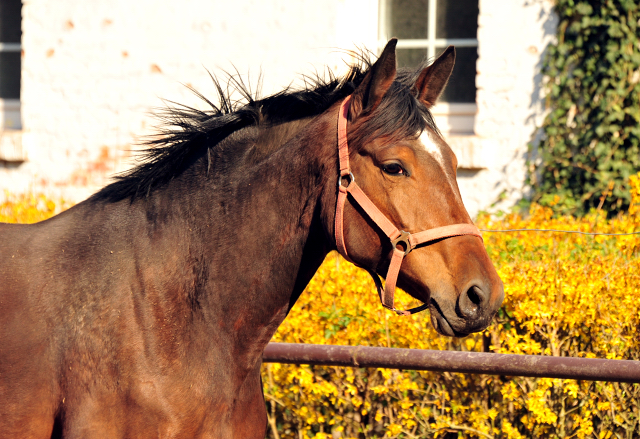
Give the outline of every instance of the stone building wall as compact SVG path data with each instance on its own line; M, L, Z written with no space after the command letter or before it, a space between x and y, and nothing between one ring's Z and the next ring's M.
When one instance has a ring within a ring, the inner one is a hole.
M480 169L458 170L458 181L468 211L507 209L519 200L526 192L525 182L528 145L536 146L542 121L545 113L543 96L541 68L544 50L556 35L557 19L552 10L553 2L546 0L480 0L479 26L478 30L479 50L476 81L477 91L476 101L478 105L472 142Z
M0 197L8 193L41 192L72 201L81 201L109 181L109 176L132 165L132 152L142 137L153 132L154 120L148 113L163 104L162 99L203 107L184 85L192 86L207 96L216 96L207 69L220 77L222 71L238 71L254 86L262 72L264 96L300 80L300 74L327 67L339 73L344 70L344 55L337 48L352 49L357 45L376 51L381 44L378 37L378 0L255 0L229 1L97 0L23 0L22 75L20 111L22 122L20 131L3 131L0 135ZM450 137L460 161L459 180L463 196L472 214L502 199L498 207L507 207L522 195L525 171L524 154L542 113L539 95L541 53L556 29L550 3L545 0L480 0L477 113L474 132ZM447 126L446 116L437 115L443 126Z

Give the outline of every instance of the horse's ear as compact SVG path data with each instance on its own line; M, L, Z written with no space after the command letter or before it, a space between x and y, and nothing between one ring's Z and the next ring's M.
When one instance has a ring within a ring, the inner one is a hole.
M434 105L444 89L452 72L455 62L455 48L450 46L430 65L421 71L416 81L415 86L418 91L418 99L422 101L429 108Z
M349 120L353 120L362 115L367 114L374 110L380 103L396 76L396 58L395 49L397 42L397 38L392 38L387 44L379 58L372 66L360 85L356 89L353 93L349 111Z

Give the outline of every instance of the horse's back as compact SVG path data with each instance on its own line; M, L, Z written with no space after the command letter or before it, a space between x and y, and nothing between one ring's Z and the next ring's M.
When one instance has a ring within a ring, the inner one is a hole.
M11 303L11 298L15 296L16 300L18 296L23 296L28 283L33 274L37 273L38 268L35 264L33 253L29 242L34 231L34 225L0 223L0 280L0 301L4 301L0 309L0 322L3 315L7 314L7 308Z
M47 437L51 435L55 409L55 395L60 392L54 377L56 368L51 340L53 334L51 326L52 318L47 301L42 300L45 293L42 280L44 271L38 264L38 256L30 243L40 226L0 223L0 428L3 437Z
M1 278L0 287L0 320L10 312L10 307L13 301L24 295L29 279L29 271L38 269L33 265L31 249L28 244L29 238L33 230L33 226L22 224L14 224L0 223L0 280ZM0 331L3 329L0 325Z
M60 240L60 229L51 220L35 224L12 224L0 223L0 367L1 369L8 348L15 356L19 354L18 346L26 347L30 341L39 343L52 335L57 311L62 304L64 286L57 281L60 276L55 269L56 251L55 247Z
M3 250L4 245L9 245L14 244L18 241L21 236L24 236L26 230L27 230L33 225L25 224L18 224L6 223L0 222L0 250ZM0 257L2 257L1 253Z

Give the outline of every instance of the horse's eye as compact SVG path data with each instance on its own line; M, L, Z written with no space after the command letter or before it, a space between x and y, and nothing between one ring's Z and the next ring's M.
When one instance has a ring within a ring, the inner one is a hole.
M386 173L392 175L396 175L405 174L403 167L396 163L390 163L382 166L382 170Z

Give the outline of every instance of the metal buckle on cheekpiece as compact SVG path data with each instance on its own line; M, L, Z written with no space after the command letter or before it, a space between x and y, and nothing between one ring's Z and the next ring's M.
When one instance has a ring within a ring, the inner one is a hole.
M349 173L344 175L340 175L337 182L338 188L343 187L346 189L354 182L355 182L355 178L353 174L350 171ZM342 186L342 182L344 177L348 177L348 183L346 186Z
M412 250L409 240L409 239L411 235L410 233L404 231L400 231L400 235L397 239L391 240L391 243L394 249L399 248L397 247L400 243L404 244L404 254L405 256L409 254Z

